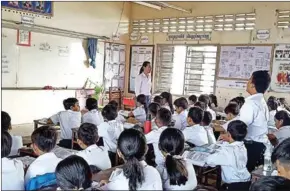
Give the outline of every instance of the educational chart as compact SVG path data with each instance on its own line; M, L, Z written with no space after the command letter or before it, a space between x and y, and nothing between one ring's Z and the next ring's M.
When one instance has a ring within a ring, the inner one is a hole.
M290 44L287 45L285 44L281 45L277 45L275 48L273 62L273 69L271 81L271 86L270 86L273 91L280 92L290 92Z
M261 70L270 70L271 54L272 46L221 46L220 56L219 67L218 77L222 78L226 78L241 79L245 80L249 79L251 75L254 71Z
M216 82L216 87L220 88L224 88L239 89L243 89L245 90L247 85L247 81L235 80L228 80L218 79Z
M137 75L139 75L140 68L141 68L144 61L148 61L152 64L151 65L153 69L154 48L154 46L145 46L147 45L141 46L142 45L134 46L135 45L131 46L130 61L130 67L129 86L129 92L133 93L135 90L135 79Z

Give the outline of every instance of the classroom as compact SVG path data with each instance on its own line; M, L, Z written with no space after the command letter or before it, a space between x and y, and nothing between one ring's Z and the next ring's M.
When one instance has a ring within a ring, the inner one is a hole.
M1 55L2 59L1 86L1 150L2 190L188 190L203 191L238 190L263 191L290 190L290 20L290 2L284 1L239 1L32 1L1 1L1 35Z

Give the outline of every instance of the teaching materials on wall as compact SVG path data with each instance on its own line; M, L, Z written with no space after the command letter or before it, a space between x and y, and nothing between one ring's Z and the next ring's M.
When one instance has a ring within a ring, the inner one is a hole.
M216 82L216 87L219 88L224 88L239 89L243 89L245 90L247 85L247 81L235 80L228 80L218 79Z
M261 70L269 70L270 72L271 66L270 64L271 62L272 45L256 45L250 46L242 45L240 46L221 46L220 55L219 66L218 77L223 78L240 79L245 80L249 79L251 75L254 71Z
M142 67L143 62L148 61L151 63L152 70L153 68L154 48L154 46L152 45L133 45L131 46L130 55L130 64L129 83L129 92L133 93L135 90L135 79L137 75L139 75L140 68ZM152 71L151 74L153 73Z
M275 48L273 62L273 69L271 81L271 90L278 92L290 92L290 44L280 44L282 45L277 45Z

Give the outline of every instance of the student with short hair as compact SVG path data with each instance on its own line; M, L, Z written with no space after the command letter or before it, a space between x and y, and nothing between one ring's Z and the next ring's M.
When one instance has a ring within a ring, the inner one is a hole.
M238 190L248 190L250 185L250 178L251 176L246 166L247 164L247 151L243 141L247 133L247 125L243 122L239 120L234 121L230 122L227 133L222 135L221 136L221 140L225 141L225 143L221 145L220 149L213 154L208 157L206 163L211 166L215 166L220 165L222 170L222 180L226 184L222 186L227 190L237 191Z
M160 109L161 108L159 104L154 102L150 104L149 103L148 111L151 116L151 120L152 118L151 123L152 129L158 129L158 127L156 125L155 121L157 113Z
M69 148L71 148L72 142L72 129L74 128L78 128L81 124L81 115L79 103L77 99L75 98L69 98L64 101L65 108L67 109L66 111L62 111L50 117L48 121L49 124L53 123L54 125L60 124L61 134L61 139L58 145L62 147Z
M224 110L224 111L226 115L226 121L227 121L226 123L222 125L223 129L227 130L228 126L228 125L231 121L236 120L238 115L239 115L240 108L238 104L234 102L230 102L226 107Z
M274 131L272 130L277 130L277 128L275 126L275 116L278 110L277 111L278 107L278 101L275 99L268 99L267 104L269 110L269 114L268 127L270 132L270 130Z
M183 97L179 98L174 101L174 107L175 105L177 115L174 115L173 118L175 120L175 124L174 127L178 129L183 130L187 127L187 118L188 110L187 112L188 107L188 103L186 99Z
M55 129L51 127L47 126L43 126L34 130L31 136L32 143L32 147L34 152L38 157L32 162L27 170L25 177L25 183L29 183L27 182L32 178L36 177L38 175L43 175L47 173L51 173L55 172L55 169L57 165L61 159L59 158L52 152L51 151L55 148L57 139L57 133Z
M168 92L163 92L159 95L162 97L162 107L166 108L171 111L172 115L174 113L173 102L172 94Z
M104 147L100 147L96 145L97 142L99 138L97 128L94 124L87 123L83 123L78 130L77 137L78 137L77 141L79 145L83 150L78 152L77 155L82 157L87 161L89 165L93 165L102 170L105 170L111 168L111 162L109 157L108 152Z
M133 111L129 113L129 117L135 117L136 120L142 124L146 121L146 116L148 108L147 107L146 102L147 104L146 100L146 96L143 94L141 94L137 96L136 101L137 101L136 105L137 107Z
M203 120L202 118L201 127L202 125L205 129L207 133L208 140L208 144L214 144L216 143L216 139L214 134L213 129L210 125L212 121L212 117L210 112L206 111L204 111Z
M2 168L1 173L2 179L1 190L24 190L25 186L24 185L24 167L22 162L18 160L14 159L9 159L8 157L11 152L12 144L12 138L10 134L6 131L2 131L1 136L1 158Z
M197 96L195 95L191 95L191 97L190 95L188 99L189 101L189 107L193 107L194 105L197 101Z
M91 123L97 126L101 124L103 121L103 119L100 112L98 110L98 101L94 98L88 98L86 101L86 109L88 109L88 112L83 115L82 118L82 123Z
M132 191L139 190L162 190L162 183L159 172L153 167L148 165L144 160L144 158L148 148L147 149L146 140L144 134L137 130L133 129L127 129L122 132L118 140L118 155L124 159L125 163L122 168L123 169L118 168L112 172L110 179L108 184L103 187L103 190L128 190Z
M280 110L284 110L288 112L290 115L290 107L285 98L279 98L280 105L278 109L280 112Z
M168 126L171 122L171 118L172 118L171 112L167 109L165 108L161 108L157 113L155 121L156 125L159 128L153 130L147 134L145 135L147 142L147 144L152 144L153 146L155 157L155 162L157 165L163 162L163 156L160 151L158 146L159 140L159 138L161 134Z
M108 104L113 105L116 109L118 113L118 115L116 119L118 121L124 124L126 122L126 118L125 120L124 116L121 115L118 111L119 106L117 102L118 101L112 100L111 101L110 100Z
M238 104L239 108L240 109L243 105L245 102L245 98L241 96L237 96L239 97L236 97L232 99L231 99L229 103L234 103Z
M279 129L271 134L268 134L268 137L269 139L274 145L275 146L279 144L285 140L286 139L290 137L290 116L286 111L282 110L278 112L277 112L275 116L275 123L277 129Z
M290 180L286 178L278 176L263 176L252 184L250 188L250 191L286 191L290 190Z
M158 95L156 96L155 96L153 100L155 102L153 103L157 103L161 105L162 105L162 99L164 99L160 96Z
M201 102L205 103L206 107L206 111L209 111L211 113L213 121L214 120L216 120L216 115L215 111L214 111L209 107L210 101L210 99L208 95L207 94L203 94L199 96L198 101Z
M201 146L207 144L208 144L208 137L205 128L200 125L202 121L204 115L204 111L201 108L197 107L191 107L188 113L187 122L190 125L183 130L183 134L185 138L185 141L190 143L196 146Z
M12 128L11 122L11 118L9 114L7 112L3 111L1 111L1 128L2 132L8 132L11 136L12 138L12 142L11 153L10 151L9 156L13 156L18 154L18 150L23 147L23 145L22 136L19 136L11 135Z
M159 141L159 148L165 158L163 161L163 163L158 165L157 168L161 176L163 183L163 190L193 190L197 185L197 181L195 171L192 164L181 156L184 150L185 141L184 137L182 133L179 129L171 128L167 128L161 133Z
M117 141L119 136L124 129L123 124L120 122L116 120L118 114L116 109L115 106L111 105L107 105L102 109L102 113L104 120L104 122L100 124L98 128L98 132L99 136L103 138L104 146L107 150L112 152L115 153L116 153L117 147Z
M219 107L218 106L217 98L214 94L210 94L209 97L210 99L209 106L211 109Z
M194 105L195 107L199 107L200 108L204 111L206 111L207 106L206 105L204 102L200 102L198 100Z

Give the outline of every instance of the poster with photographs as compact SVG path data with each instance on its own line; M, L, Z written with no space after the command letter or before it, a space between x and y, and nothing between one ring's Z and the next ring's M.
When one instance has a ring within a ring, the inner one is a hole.
M273 62L273 68L271 84L271 88L273 91L280 92L290 92L290 44L285 44L281 45L277 45L275 49L275 54Z

